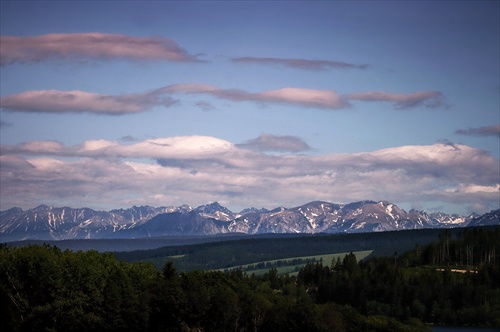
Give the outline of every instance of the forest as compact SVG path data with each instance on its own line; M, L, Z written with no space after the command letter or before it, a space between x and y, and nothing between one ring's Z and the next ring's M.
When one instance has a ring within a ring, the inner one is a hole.
M500 232L500 228L473 228L454 233L448 230L442 231L437 240L400 254L370 257L358 262L354 253L330 262L312 262L305 265L295 277L278 274L274 267L261 277L238 270L228 272L192 270L180 272L172 261L166 262L159 270L154 264L145 262L128 262L111 253L63 250L51 245L30 245L22 247L11 247L3 243L0 248L0 327L1 331L430 331L430 325L500 327L500 256L496 252Z

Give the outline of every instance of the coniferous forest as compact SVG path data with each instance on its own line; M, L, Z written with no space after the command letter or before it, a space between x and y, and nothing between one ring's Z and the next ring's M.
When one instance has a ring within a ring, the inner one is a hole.
M431 325L500 327L500 255L496 252L500 237L500 229L466 229L455 236L444 230L436 241L399 255L368 258L358 263L354 253L330 262L314 262L306 264L296 276L279 275L274 268L262 276L248 275L237 269L226 273L218 271L178 271L173 262L167 262L159 271L153 264L141 262L130 263L117 259L114 254L94 251L63 251L52 245L31 245L17 248L1 245L0 253L0 330L5 331L429 331Z

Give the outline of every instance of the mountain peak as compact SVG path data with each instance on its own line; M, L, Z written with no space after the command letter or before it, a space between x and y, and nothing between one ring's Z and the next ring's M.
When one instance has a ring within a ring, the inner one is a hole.
M244 214L255 213L265 213L270 211L266 209L262 207L263 208L258 209L254 207L250 207L252 208L246 208L239 212L239 214L244 215Z
M227 210L227 208L226 208L221 205L216 201L205 205L202 205L196 208L197 211L207 212L212 211L223 210Z
M195 209L195 211L204 217L207 217L223 221L230 221L234 219L234 213L225 207L221 205L218 202L214 202L209 204L200 206Z
M50 210L53 208L49 206L44 204L42 204L32 209L32 211L45 211Z
M362 206L370 204L377 204L377 202L376 201L368 200L362 200L364 201L359 201L350 203L345 205L344 208L349 209L355 210L362 207Z

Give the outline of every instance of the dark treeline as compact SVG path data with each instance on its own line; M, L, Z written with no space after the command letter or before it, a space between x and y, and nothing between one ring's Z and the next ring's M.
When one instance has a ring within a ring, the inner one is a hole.
M450 231L443 231L437 242L417 248L398 257L376 257L357 263L356 258L352 253L328 266L324 266L320 263L308 264L299 272L298 279L299 284L305 285L315 302L319 304L334 302L338 304L348 304L364 315L380 315L393 317L402 321L412 318L435 324L466 326L489 326L500 327L500 257L495 254L500 238L500 229L486 230L479 228L469 230L464 229L455 240Z
M404 263L414 265L436 265L459 266L467 268L485 263L492 263L500 261L500 255L496 255L497 246L500 245L500 228L474 228L468 229L466 228L461 230L458 234L453 234L449 229L442 232L439 236L439 241L423 247L417 245L416 250L407 253L404 257Z
M246 274L241 271L227 273L197 270L178 272L172 262L167 262L160 271L151 263L129 263L119 260L111 253L61 251L58 247L34 245L17 248L1 245L0 253L0 330L5 331L275 331L425 331L430 329L424 323L459 325L500 326L500 260L494 249L500 234L498 230L487 231L479 230L462 232L457 238L443 233L438 242L423 246L400 256L376 257L358 263L352 254L326 265L321 262L307 264L299 273L298 277L280 276L274 268L261 277ZM468 264L473 272L455 273L450 270ZM474 247L468 261L466 252ZM457 246L466 246L462 255Z

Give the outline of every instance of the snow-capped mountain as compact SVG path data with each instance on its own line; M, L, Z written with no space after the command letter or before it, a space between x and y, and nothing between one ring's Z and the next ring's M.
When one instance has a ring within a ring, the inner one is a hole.
M235 214L226 208L222 206L217 202L212 203L207 205L203 205L196 208L195 211L197 213L201 216L205 218L210 218L221 221L231 221L235 218Z
M337 204L320 201L316 201L292 208L281 207L271 210L251 208L235 213L216 202L198 207L194 209L187 205L155 208L150 206L143 206L107 211L97 211L87 208L74 209L67 207L57 208L44 205L24 211L18 207L0 212L0 242L6 242L29 239L50 240L96 238L137 238L178 235L210 235L228 233L260 234L267 233L343 233L385 231L411 229L496 225L500 224L500 210L496 210L481 216L473 215L467 216L411 210L407 212L392 203L384 201L363 201L346 204Z
M343 205L326 202L316 201L290 209L280 208L267 212L246 214L234 220L229 227L230 231L252 234L265 233L318 233L359 232L382 231L457 226L466 226L471 218L457 215L448 215L443 213L430 215L425 212L413 210L407 212L393 204L385 201L361 201Z
M485 214L481 216L476 216L470 221L469 226L473 227L478 226L486 226L497 225L499 224L500 216L500 209L497 209Z
M30 239L51 240L91 238L105 238L114 233L139 226L159 214L164 213L171 213L177 211L191 211L190 207L184 205L179 207L164 207L156 208L148 206L135 207L109 211L97 211L87 208L72 208L66 207L58 208L41 205L35 208L24 211L19 208L14 208L0 212L0 242Z

